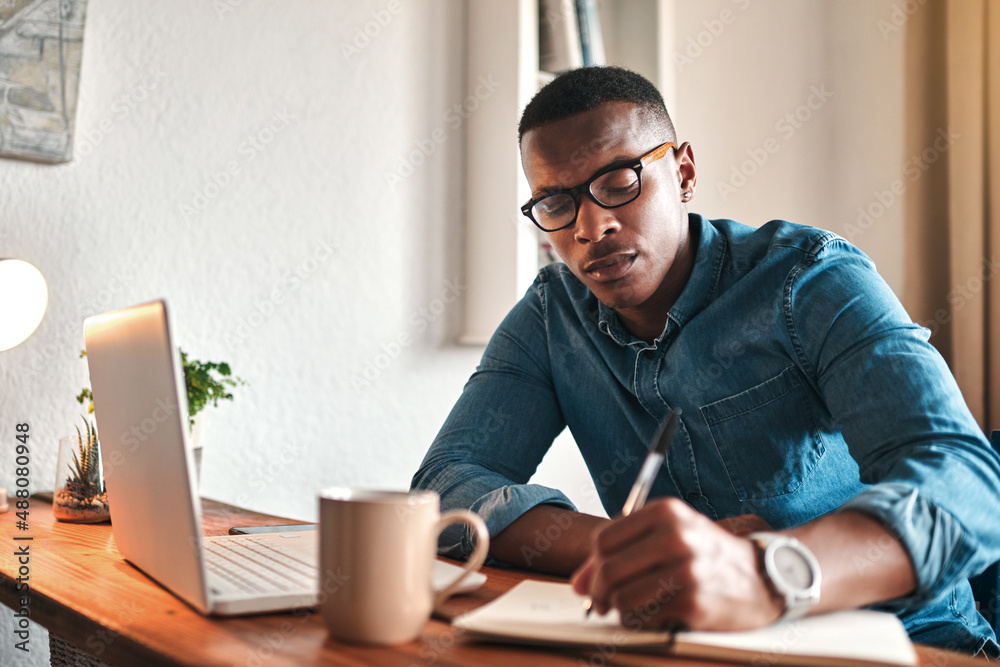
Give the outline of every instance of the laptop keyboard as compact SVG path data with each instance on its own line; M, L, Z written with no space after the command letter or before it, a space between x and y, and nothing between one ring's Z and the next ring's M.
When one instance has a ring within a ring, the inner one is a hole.
M315 594L318 586L318 575L315 563L306 561L298 554L265 538L248 537L239 539L205 540L206 564L213 593L223 595L272 595L301 593Z

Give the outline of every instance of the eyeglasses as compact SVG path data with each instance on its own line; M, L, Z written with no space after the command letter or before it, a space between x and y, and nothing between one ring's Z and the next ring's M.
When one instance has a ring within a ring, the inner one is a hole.
M620 207L637 199L641 193L641 172L644 167L665 156L670 149L675 147L674 143L668 142L655 148L632 163L612 165L599 171L583 184L573 188L551 192L531 200L521 207L521 212L543 231L553 232L572 226L578 217L581 195L588 194L597 204L606 209Z

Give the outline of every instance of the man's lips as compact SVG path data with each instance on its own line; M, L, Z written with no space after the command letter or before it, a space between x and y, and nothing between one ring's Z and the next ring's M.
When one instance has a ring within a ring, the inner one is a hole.
M599 282L606 282L619 279L628 273L637 257L633 252L624 251L609 254L585 265L584 272Z

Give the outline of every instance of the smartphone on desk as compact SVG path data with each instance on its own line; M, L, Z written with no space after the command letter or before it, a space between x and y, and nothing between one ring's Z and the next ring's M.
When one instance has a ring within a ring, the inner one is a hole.
M232 535L272 533L281 533L295 531L317 530L320 524L312 523L305 523L303 524L269 525L231 527L228 532Z

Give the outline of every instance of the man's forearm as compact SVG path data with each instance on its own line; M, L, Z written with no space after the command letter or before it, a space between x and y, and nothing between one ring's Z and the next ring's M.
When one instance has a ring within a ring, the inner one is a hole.
M591 535L593 529L608 522L608 519L564 509L556 506L543 504L532 508L491 539L490 555L514 566L553 574L568 575L583 563L590 554L592 546Z
M829 514L809 523L787 531L808 546L819 562L822 574L821 599L814 612L820 612L859 607L904 596L914 591L917 582L911 561L899 540L875 518L858 511L844 511Z

